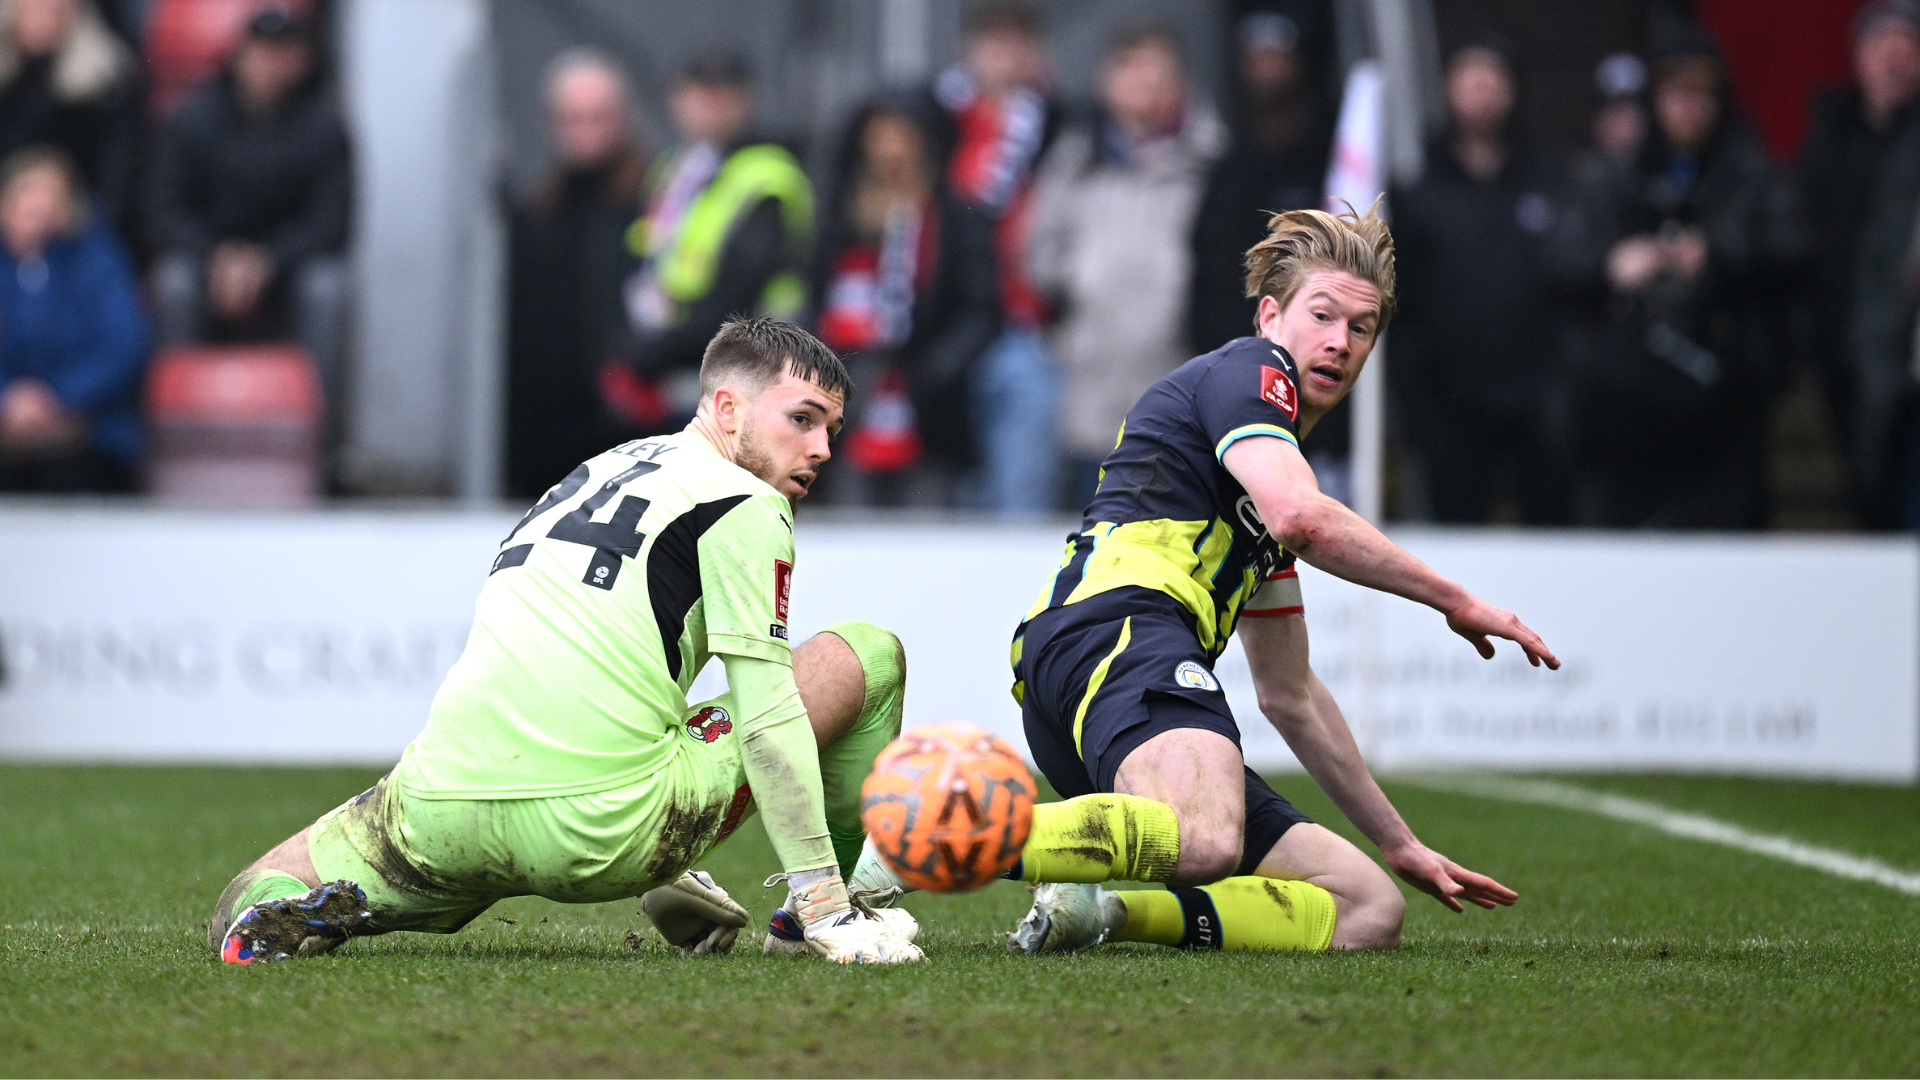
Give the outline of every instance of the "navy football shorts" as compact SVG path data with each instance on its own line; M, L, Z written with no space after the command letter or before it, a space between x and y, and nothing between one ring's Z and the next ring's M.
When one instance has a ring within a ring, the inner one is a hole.
M1122 588L1042 613L1027 622L1017 675L1024 683L1022 705L1024 730L1035 763L1062 797L1113 791L1116 772L1129 753L1154 736L1174 729L1195 728L1217 732L1240 746L1240 731L1184 608L1165 594L1142 588ZM1249 874L1293 824L1312 821L1245 766L1246 843L1238 873Z

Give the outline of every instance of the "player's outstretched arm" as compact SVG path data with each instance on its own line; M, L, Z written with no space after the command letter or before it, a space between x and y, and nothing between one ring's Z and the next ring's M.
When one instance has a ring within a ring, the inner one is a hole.
M1310 466L1295 445L1279 437L1255 436L1231 444L1221 461L1245 489L1272 535L1308 564L1357 584L1388 592L1433 607L1447 617L1449 628L1467 639L1487 659L1495 654L1489 637L1502 637L1520 644L1530 663L1557 670L1560 664L1541 639L1514 615L1478 599L1392 542L1364 519L1320 491Z
M1354 825L1381 850L1384 860L1403 879L1458 912L1463 900L1487 908L1515 903L1518 894L1491 878L1466 869L1421 844L1369 772L1335 699L1310 668L1306 619L1296 616L1243 619L1238 632L1252 672L1260 707L1310 774Z

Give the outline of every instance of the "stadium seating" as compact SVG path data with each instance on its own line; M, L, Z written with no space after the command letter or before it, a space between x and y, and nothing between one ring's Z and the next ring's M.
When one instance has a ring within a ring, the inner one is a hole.
M147 412L152 440L148 473L151 493L161 501L186 504L272 508L308 506L318 499L322 404L318 378L306 352L294 344L271 343L233 346L183 346L166 349L155 359L147 385Z
M194 88L218 71L254 13L268 6L304 13L310 9L312 0L158 0L152 9L144 52L150 88L149 105L154 114L164 116L184 101Z

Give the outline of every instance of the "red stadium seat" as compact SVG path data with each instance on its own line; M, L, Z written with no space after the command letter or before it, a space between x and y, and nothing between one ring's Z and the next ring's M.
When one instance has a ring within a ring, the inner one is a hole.
M149 106L156 115L166 115L176 108L196 87L219 71L254 12L270 6L303 13L311 9L311 0L158 0L152 10L148 28L145 57L150 88Z
M323 401L316 372L305 351L291 343L231 346L183 346L166 349L153 362L147 385L147 413L151 438L148 488L160 500L201 505L264 507L298 507L312 504L319 495L318 469Z

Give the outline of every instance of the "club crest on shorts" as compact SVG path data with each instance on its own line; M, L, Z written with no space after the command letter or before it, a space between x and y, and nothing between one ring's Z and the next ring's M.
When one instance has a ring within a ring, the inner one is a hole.
M722 735L729 733L733 729L730 715L725 708L717 706L707 706L685 722L685 728L690 738L703 743L713 743Z
M1214 675L1199 663L1189 660L1180 663L1175 669L1174 678L1178 684L1185 687L1213 692L1217 692L1221 689Z

